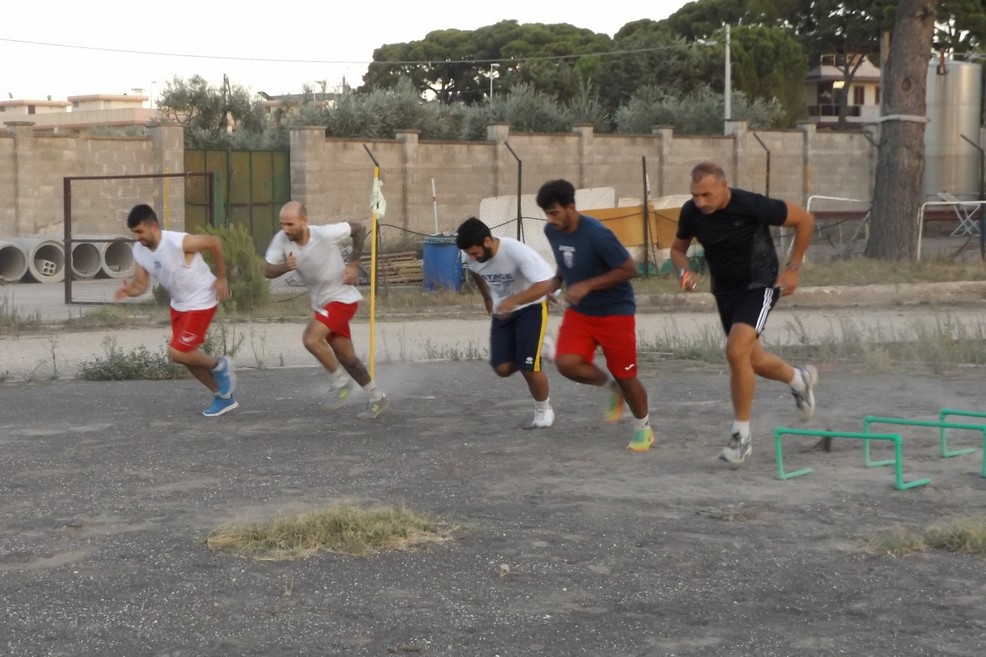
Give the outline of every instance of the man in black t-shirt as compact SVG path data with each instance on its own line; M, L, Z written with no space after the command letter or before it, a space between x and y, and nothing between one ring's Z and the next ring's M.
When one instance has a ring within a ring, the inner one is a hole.
M702 245L711 275L711 288L727 339L725 351L730 368L730 388L734 417L729 441L719 455L721 459L734 464L742 463L751 452L750 415L755 389L755 375L790 385L801 421L809 421L815 410L814 387L818 379L817 369L811 365L792 367L778 356L764 350L759 338L769 314L779 297L792 294L799 284L799 270L813 233L814 216L790 202L771 199L759 194L729 187L722 168L713 162L703 162L692 168L690 189L691 198L681 209L677 233L670 250L670 257L685 291L695 289L696 276L689 268L687 251L693 239ZM795 235L789 263L781 271L769 226L786 226L794 229Z

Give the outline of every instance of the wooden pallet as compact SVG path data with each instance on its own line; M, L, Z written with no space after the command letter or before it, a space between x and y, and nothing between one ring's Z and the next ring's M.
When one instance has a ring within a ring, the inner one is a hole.
M422 260L417 257L417 253L415 251L378 254L377 285L398 285L419 284L423 282L423 275ZM360 264L363 271L369 273L371 264L370 254L363 254Z

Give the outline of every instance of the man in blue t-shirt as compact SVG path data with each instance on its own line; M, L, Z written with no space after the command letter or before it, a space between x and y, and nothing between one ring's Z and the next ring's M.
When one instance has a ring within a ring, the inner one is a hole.
M764 350L759 338L769 314L779 297L792 294L799 284L799 270L813 233L814 217L796 205L744 190L729 187L722 168L713 162L703 162L692 168L690 189L691 198L681 209L676 237L670 249L670 257L685 291L695 290L696 276L689 268L687 250L694 238L703 246L711 277L711 288L727 339L725 350L730 369L730 387L734 418L729 442L719 455L721 459L734 464L742 463L751 452L750 417L755 388L755 375L790 385L801 421L810 420L815 411L814 387L818 379L817 369L811 365L792 367L778 356ZM794 227L795 235L789 262L781 272L769 226Z
M649 421L647 392L637 377L635 314L636 307L630 279L637 276L636 263L614 234L597 219L580 214L575 207L575 187L565 179L545 182L537 193L536 201L547 217L545 234L551 246L557 265L556 276L546 283L543 293L554 292L564 283L566 289L565 298L569 305L564 314L557 339L555 364L562 375L576 382L609 388L610 398L607 419L611 422L619 422L626 402L635 418L635 433L627 448L638 453L648 450L654 440ZM596 348L601 346L610 376L593 363Z

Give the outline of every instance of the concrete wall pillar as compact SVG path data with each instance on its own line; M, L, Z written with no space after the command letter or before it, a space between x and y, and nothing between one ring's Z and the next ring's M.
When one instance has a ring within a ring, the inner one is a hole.
M726 177L732 181L731 184L736 187L743 187L748 184L742 175L743 168L742 155L749 152L748 145L748 136L749 134L747 121L743 119L729 119L724 122L724 131L726 136L733 136L732 162L730 164L732 170Z
M9 133L13 135L14 141L14 172L15 196L13 203L15 209L13 227L15 235L20 236L24 233L25 226L30 225L31 201L29 197L30 181L34 171L34 134L33 129L34 123L29 121L11 121L5 123Z
M320 151L325 142L325 126L301 126L292 128L289 133L290 154L289 158L291 175L291 198L308 206L310 212L314 212L313 196L315 192L315 177L319 173Z
M408 229L409 219L411 215L410 201L412 194L412 187L414 183L412 179L412 172L416 169L418 158L419 130L397 130L394 137L402 146L400 179L401 189L401 207L402 227Z
M802 132L803 141L802 174L801 206L806 206L808 198L812 195L811 170L811 163L813 158L814 146L814 140L817 133L817 127L815 123L805 121L797 123L797 129Z
M666 181L666 170L669 165L674 138L674 131L672 126L654 126L651 133L658 138L658 161L652 164L648 162L648 173L655 187L651 190L653 197L661 197L665 195Z
M163 174L184 173L184 131L181 125L174 123L149 123L147 127L152 146L152 159L157 170ZM183 178L168 178L162 180L156 185L155 197L162 200L158 212L167 209L165 224L172 230L185 231L185 187Z
M487 126L487 140L493 143L492 161L494 172L494 195L513 194L516 190L512 182L515 178L514 172L517 168L516 161L504 145L508 141L510 134L509 123L496 123Z
M578 149L578 182L576 187L586 187L588 175L587 169L592 166L591 157L593 150L593 146L594 128L592 124L577 124L572 127L572 132L579 136Z

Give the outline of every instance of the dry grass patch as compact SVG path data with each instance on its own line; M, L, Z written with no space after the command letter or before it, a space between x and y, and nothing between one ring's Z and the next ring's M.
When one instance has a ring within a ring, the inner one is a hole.
M945 525L927 528L923 530L901 529L874 537L869 538L864 541L866 551L872 554L879 554L897 557L923 553L933 549L980 556L986 556L986 518L967 518L953 521Z
M342 506L331 506L322 509L279 518L270 522L244 525L229 524L218 527L207 536L206 543L210 549L258 560L290 560L307 557L316 552L324 551L362 557L380 551L404 550L425 544L445 541L450 539L453 528L434 519L401 506L370 507Z

